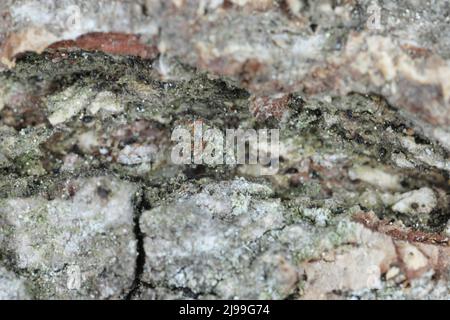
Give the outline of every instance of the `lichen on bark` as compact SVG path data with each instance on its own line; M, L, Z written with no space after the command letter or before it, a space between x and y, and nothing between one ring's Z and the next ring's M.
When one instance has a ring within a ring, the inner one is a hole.
M0 298L55 299L285 299L336 298L349 299L450 298L450 170L448 118L448 39L443 36L433 41L425 36L433 31L415 30L411 22L420 18L402 15L399 7L411 8L410 0L386 5L395 19L383 21L384 30L364 30L367 2L246 1L215 2L167 1L122 2L117 8L107 1L100 8L93 2L63 1L86 9L103 8L99 13L82 17L104 28L76 29L51 23L65 19L60 10L48 9L43 28L54 36L32 45L27 17L35 1L9 1L8 13L0 22L6 33L0 32L0 55L5 66L0 75L0 289ZM193 128L197 122L214 129L279 129L279 169L274 175L260 175L268 169L259 164L174 164L171 158L173 128ZM435 10L421 7L421 19L431 29L448 27ZM112 11L120 15L120 20L109 15Z

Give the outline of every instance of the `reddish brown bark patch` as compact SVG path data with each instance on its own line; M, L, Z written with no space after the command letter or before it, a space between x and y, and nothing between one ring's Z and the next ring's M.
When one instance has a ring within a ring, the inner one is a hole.
M430 49L411 45L409 44L402 44L400 47L412 58L414 59L419 58L426 58L430 57L433 53Z
M396 240L402 240L410 242L421 243L425 243L445 246L449 246L450 238L439 234L428 233L407 228L392 224L385 220L381 220L372 212L361 212L353 216L354 221L361 223L366 227L374 231L386 234Z
M291 94L282 94L284 95L268 96L253 96L250 101L250 111L254 117L258 120L265 120L272 117L280 121L288 111L288 105L291 98Z
M49 46L52 49L77 48L89 51L100 51L111 54L120 55L128 55L137 56L146 59L152 59L156 58L159 52L156 46L150 46L142 43L139 35L120 33L107 33L96 32L83 35L74 40L59 41Z

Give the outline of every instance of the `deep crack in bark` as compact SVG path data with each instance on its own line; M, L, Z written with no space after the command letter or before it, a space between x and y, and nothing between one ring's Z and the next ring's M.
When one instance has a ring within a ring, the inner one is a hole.
M138 289L141 285L141 278L144 268L146 256L144 246L144 235L141 230L140 223L140 219L143 212L151 207L145 198L144 187L142 187L140 191L137 193L135 201L133 223L134 223L133 230L135 236L136 242L136 248L137 252L135 270L135 277L131 286L128 292L125 297L126 300L131 300Z

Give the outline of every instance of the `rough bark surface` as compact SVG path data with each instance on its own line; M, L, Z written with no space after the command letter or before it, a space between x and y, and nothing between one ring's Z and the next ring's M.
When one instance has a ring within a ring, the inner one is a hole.
M218 299L406 299L450 299L450 46L449 1L380 1L380 28L367 27L372 12L370 1L233 0L221 1L103 1L5 0L0 5L0 299ZM172 131L176 128L191 128L197 123L218 130L276 128L280 133L280 167L276 175L260 175L268 169L261 165L176 165L171 161Z

